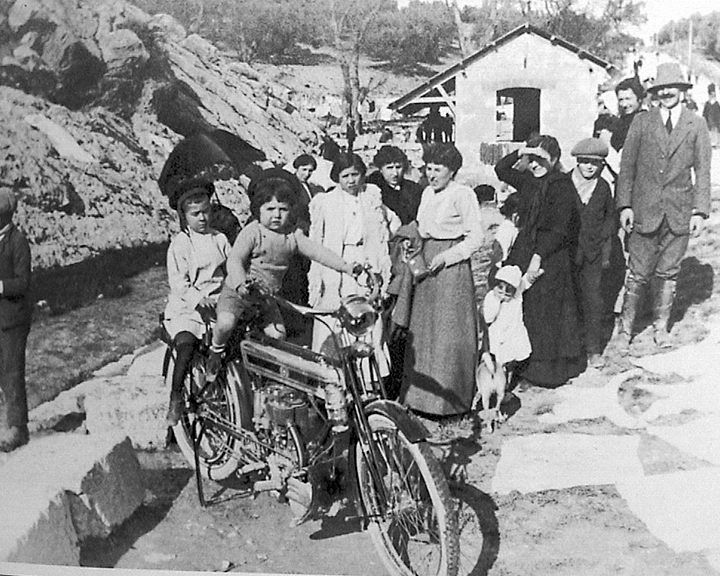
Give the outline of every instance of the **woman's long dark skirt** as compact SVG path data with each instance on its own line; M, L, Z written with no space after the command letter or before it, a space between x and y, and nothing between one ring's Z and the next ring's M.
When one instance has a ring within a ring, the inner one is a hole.
M570 258L568 250L561 250L548 257L543 264L545 272L523 295L523 318L532 346L532 352L530 358L517 368L516 374L534 384L547 387L556 387L579 375L586 368L586 358L578 314L577 301L571 275Z
M424 413L445 416L469 412L474 393L477 346L476 303L469 259L442 270L436 275L429 277L417 284L414 289L411 314L406 347L403 379L400 400L413 409ZM456 244L460 240L436 240L430 239L425 242L424 253L427 264L437 254Z

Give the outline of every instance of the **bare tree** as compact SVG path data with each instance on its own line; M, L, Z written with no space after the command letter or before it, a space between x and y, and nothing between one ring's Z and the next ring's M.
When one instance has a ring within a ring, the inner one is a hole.
M365 34L369 26L378 15L382 9L395 7L395 2L388 0L329 0L331 23L335 47L338 52L344 85L343 92L346 119L351 122L355 133L359 132L361 121L359 107L363 97L361 89L359 74L359 59Z
M456 0L446 0L446 4L448 8L453 14L458 33L458 38L461 52L463 59L469 56L472 51L472 27L464 22L463 22L460 9Z

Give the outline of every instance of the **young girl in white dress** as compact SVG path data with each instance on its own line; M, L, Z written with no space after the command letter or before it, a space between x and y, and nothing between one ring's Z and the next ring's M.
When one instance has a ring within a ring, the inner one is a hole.
M211 189L204 187L194 187L181 194L178 200L177 208L180 220L181 232L172 239L167 255L167 268L170 292L164 315L166 329L172 338L176 353L176 360L172 380L170 402L167 418L168 426L174 426L178 422L182 409L182 385L196 344L206 331L206 321L214 317L216 305L226 271L225 266L231 247L225 235L209 227Z

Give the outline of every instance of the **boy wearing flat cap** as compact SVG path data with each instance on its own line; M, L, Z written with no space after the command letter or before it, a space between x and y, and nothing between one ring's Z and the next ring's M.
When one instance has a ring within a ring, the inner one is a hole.
M681 103L681 92L692 86L684 78L679 65L675 63L663 63L658 66L655 84L648 89L659 100L659 106L644 114L637 115L632 123L623 149L616 191L616 200L620 215L620 224L628 235L629 269L625 287L621 328L616 337L619 349L627 350L630 344L633 326L644 286L651 282L654 295L654 336L656 345L661 348L670 346L669 321L681 261L686 251L690 235L698 236L710 211L710 177L711 149L709 133L704 119L686 109Z
M617 220L614 202L609 184L600 176L609 150L607 144L598 138L587 138L577 143L571 151L577 163L571 174L571 178L577 192L576 202L581 221L575 264L575 282L580 298L585 330L585 342L589 367L599 367L602 363L602 333L601 326L603 303L601 284L603 269L608 268L612 238L616 231Z
M16 200L13 190L6 188L0 188L0 387L2 394L0 401L0 452L8 452L28 442L28 412L25 382L25 351L28 334L30 329L31 307L29 296L31 265L30 249L27 239L11 222L16 206Z

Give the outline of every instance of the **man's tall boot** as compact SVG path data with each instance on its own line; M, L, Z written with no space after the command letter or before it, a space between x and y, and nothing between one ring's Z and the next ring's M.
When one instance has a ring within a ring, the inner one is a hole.
M621 318L621 325L615 340L618 350L622 353L628 353L633 335L633 330L640 300L641 300L644 285L631 276L628 276L625 288L625 294Z
M656 345L660 348L668 348L672 346L672 341L669 332L669 320L675 294L676 284L675 280L666 280L655 278L653 282L654 309L653 316L654 340Z

